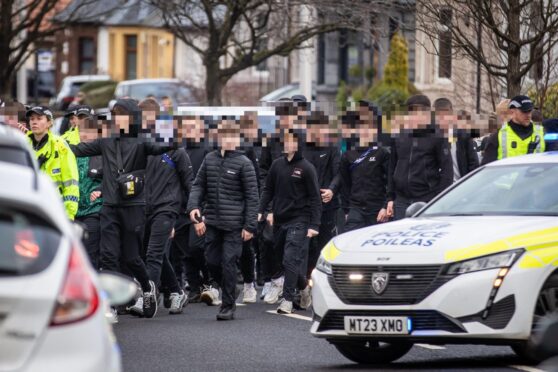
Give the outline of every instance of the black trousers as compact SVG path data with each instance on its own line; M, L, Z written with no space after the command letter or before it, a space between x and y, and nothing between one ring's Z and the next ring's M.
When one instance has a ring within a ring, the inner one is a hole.
M235 305L236 295L235 297L237 277L237 263L241 255L243 242L241 236L241 229L230 231L222 230L208 224L205 236L205 241L206 249L205 253L207 265L209 271L212 279L222 290L222 307L230 307Z
M172 261L176 276L180 281L185 274L191 292L199 292L204 284L209 284L209 277L205 257L205 236L199 237L195 234L195 230L192 224L185 224L175 231L175 236L171 243Z
M379 205L377 207L372 209L350 208L347 219L345 225L344 231L346 232L351 231L373 225L377 224L377 217L379 213L383 206Z
M240 267L244 282L245 283L253 283L255 280L255 251L253 245L257 238L255 235L254 238L248 241L243 242L242 253L240 259Z
M307 237L308 227L306 223L289 223L291 224L276 225L274 230L275 242L274 248L276 261L274 279L284 276L283 295L285 300L289 301L293 301L296 289L303 290L307 285L307 280L306 275L308 256L309 238Z
M322 249L333 237L337 235L337 228L336 221L338 208L333 209L324 209L321 216L321 222L319 230L319 235L311 239L309 245L307 273L307 278L311 278L311 274L316 265Z
M150 291L149 279L145 264L140 256L140 250L142 246L143 240L145 220L145 206L133 206L119 207L103 205L100 214L100 227L101 231L100 248L100 255L101 269L120 272L120 261L122 258L122 264L125 265L139 282L144 292Z
M76 217L76 221L80 222L84 227L86 231L86 236L81 240L85 248L91 263L95 270L99 270L100 250L100 240L101 236L100 223L100 218L99 214L93 214L81 217Z
M274 228L271 226L265 221L259 223L258 228L258 236L259 242L258 246L259 250L259 256L261 276L264 282L269 282L274 274L276 260L275 256L274 245Z
M177 217L175 213L163 211L163 212L147 215L146 220L147 220L144 239L144 247L146 250L145 258L146 266L149 278L158 286L162 283L164 287L173 292L180 292L180 287L173 269L169 261L170 237L173 228Z

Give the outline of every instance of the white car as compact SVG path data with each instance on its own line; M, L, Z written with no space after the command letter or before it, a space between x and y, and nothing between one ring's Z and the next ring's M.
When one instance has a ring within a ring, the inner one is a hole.
M74 99L80 91L80 87L86 83L96 81L110 81L110 75L77 75L75 76L68 76L63 79L61 85L59 92L56 97L51 100L50 105L54 108L62 111L67 109L69 105Z
M106 316L110 304L125 303L135 291L133 283L109 274L97 275L90 264L75 229L66 217L60 197L51 180L37 171L35 167L0 160L0 371L121 371L121 355L110 324Z
M444 192L409 218L354 231L335 237L324 248L312 276L314 317L311 332L314 336L328 340L347 358L358 363L385 363L398 359L410 350L414 343L510 345L520 356L536 358L530 343L541 318L558 311L558 153L546 153L512 158L492 163L479 169Z

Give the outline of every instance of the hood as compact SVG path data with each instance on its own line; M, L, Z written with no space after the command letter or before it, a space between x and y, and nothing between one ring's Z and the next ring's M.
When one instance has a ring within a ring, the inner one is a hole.
M351 256L360 255L365 252L384 257L386 261L393 260L408 263L444 263L458 261L516 248L535 249L542 244L551 241L558 241L558 223L555 217L472 216L468 217L411 218L369 227L340 235L333 240L336 247L343 254L339 256Z

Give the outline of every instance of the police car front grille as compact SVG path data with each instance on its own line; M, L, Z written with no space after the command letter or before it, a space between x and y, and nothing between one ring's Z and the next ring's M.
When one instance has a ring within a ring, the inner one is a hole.
M413 331L446 331L452 333L464 333L466 331L459 321L450 318L436 311L432 310L398 311L380 311L358 310L330 310L325 315L321 321L317 331L319 332L333 330L344 330L344 316L406 316L411 319Z
M346 304L359 305L408 305L418 303L455 276L441 275L443 266L437 265L393 266L348 266L334 265L329 280L330 285L340 299ZM388 281L384 291L378 295L372 288L372 277L374 273L383 273L388 274ZM351 274L361 274L363 278L357 281L348 279Z

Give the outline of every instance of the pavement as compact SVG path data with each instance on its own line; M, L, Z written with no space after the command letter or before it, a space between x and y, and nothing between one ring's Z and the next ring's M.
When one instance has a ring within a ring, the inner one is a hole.
M538 372L543 370L523 364L508 347L453 345L442 346L434 345L415 345L406 356L388 365L374 366L360 366L346 359L327 341L310 336L311 312L300 311L290 315L280 315L275 312L276 306L259 303L238 307L235 320L218 322L215 318L218 308L200 304L188 304L181 315L171 315L161 306L155 318L151 319L138 318L128 315L121 315L114 329L122 350L124 371L228 371L362 371L366 370L389 371L409 371L413 370L430 371L515 371Z

